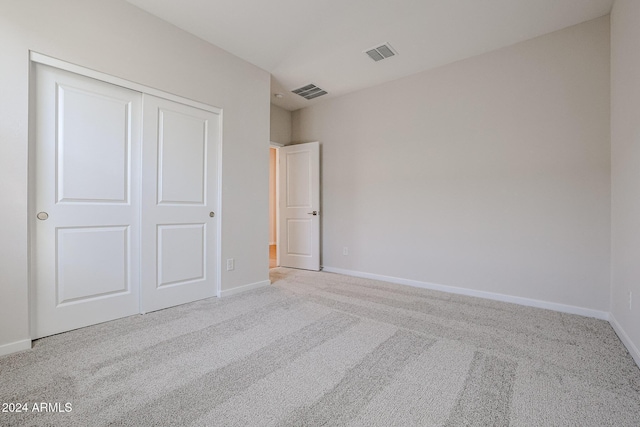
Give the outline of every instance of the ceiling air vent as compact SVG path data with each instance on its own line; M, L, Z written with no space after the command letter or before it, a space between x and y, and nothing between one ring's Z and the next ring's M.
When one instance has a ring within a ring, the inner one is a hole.
M389 43L385 43L378 46L364 51L370 58L377 62L378 61L397 55L397 52L391 47Z
M292 92L303 97L304 99L310 100L326 94L328 93L312 83L302 87L291 91Z

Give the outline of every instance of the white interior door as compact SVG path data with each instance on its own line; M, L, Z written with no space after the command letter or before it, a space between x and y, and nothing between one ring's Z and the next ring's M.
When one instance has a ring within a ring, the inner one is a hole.
M144 94L142 241L142 312L147 312L217 295L219 266L217 253L218 213L218 153L220 145L220 114Z
M33 297L33 339L134 314L139 312L139 176L141 112L141 93L42 65L36 65L36 129L34 163L34 182L32 242L34 292Z
M319 189L320 182L319 175L319 142L312 142L280 148L280 191L279 195L280 205L279 213L280 219L278 252L281 266L318 271L320 267L320 247L319 232L320 228Z

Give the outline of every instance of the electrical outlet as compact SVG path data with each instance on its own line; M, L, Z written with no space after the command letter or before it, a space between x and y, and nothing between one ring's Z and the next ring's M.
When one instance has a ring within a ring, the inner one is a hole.
M235 266L234 265L234 259L232 258L228 259L227 260L227 271L231 271L234 270Z
M349 252L348 247L344 247L343 250L343 255L347 256L348 254L349 256Z

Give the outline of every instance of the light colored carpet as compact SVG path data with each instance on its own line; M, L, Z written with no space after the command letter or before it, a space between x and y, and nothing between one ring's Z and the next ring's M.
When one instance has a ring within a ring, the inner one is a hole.
M0 413L0 425L98 426L102 425L305 426L640 426L640 372L607 322L572 315L337 275L278 268L271 270L272 286L219 300L210 299L141 316L135 316L38 340L32 350L0 358L0 402L28 403L28 413ZM71 403L71 412L31 412L35 402Z

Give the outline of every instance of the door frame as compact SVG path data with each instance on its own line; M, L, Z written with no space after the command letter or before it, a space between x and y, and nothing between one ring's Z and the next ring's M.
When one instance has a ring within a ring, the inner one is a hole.
M34 318L35 314L34 301L35 284L32 272L36 268L34 256L35 243L34 239L35 215L35 151L36 141L34 116L35 112L35 88L34 81L36 64L41 64L118 86L145 94L151 95L197 108L217 114L220 118L218 151L217 156L217 205L216 240L215 244L217 252L215 263L216 273L215 277L216 283L215 295L221 297L222 268L222 236L223 208L222 204L223 136L223 126L224 120L223 109L127 80L81 66L33 51L29 51L29 103L28 174L28 202L27 211L29 216L27 221L29 262L28 283L29 305L29 334L33 337ZM139 168L141 166L142 156L140 156ZM134 190L141 193L141 187ZM140 302L139 313L142 307Z

